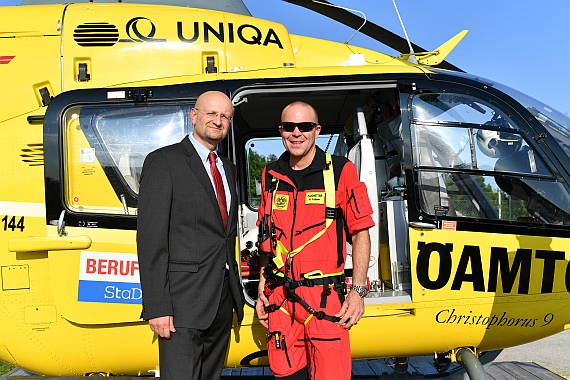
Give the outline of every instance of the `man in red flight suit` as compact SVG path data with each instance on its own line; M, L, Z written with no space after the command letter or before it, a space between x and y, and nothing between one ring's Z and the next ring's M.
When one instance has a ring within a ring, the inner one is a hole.
M355 166L345 158L326 154L314 144L321 130L316 110L305 102L293 102L283 110L279 129L286 151L277 161L267 165L262 174L262 195L258 221L261 274L256 309L261 324L268 328L267 340L270 367L277 378L293 380L307 379L316 380L336 380L351 379L351 358L348 331L363 316L366 278L370 255L370 240L368 229L374 225L371 215L372 211L365 185L358 178ZM352 237L353 285L347 296L344 281L344 265L346 257L346 232Z

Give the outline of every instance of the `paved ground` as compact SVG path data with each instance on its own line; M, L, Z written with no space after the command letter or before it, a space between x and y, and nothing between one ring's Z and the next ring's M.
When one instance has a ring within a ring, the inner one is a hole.
M566 331L544 339L504 350L494 361L496 363L511 361L533 362L539 365L570 379L570 329Z
M489 379L508 379L512 380L527 379L553 379L558 378L532 364L534 363L570 380L570 329L554 336L531 343L511 348L505 350L494 360L492 365L488 368L487 373ZM18 369L6 375L16 380L30 380L29 373ZM370 377L364 375L364 363L358 363L362 374L352 377L356 379L367 379ZM378 367L384 365L381 360L372 365ZM395 376L376 376L370 378L392 378ZM405 376L402 378L425 378L422 376ZM451 376L448 378L465 379L465 374L458 377ZM261 377L255 376L250 379L260 379L269 377ZM137 380L133 378L123 378L120 380ZM6 376L1 376L0 380L4 380ZM65 377L57 380L67 380ZM248 377L240 377L244 380Z

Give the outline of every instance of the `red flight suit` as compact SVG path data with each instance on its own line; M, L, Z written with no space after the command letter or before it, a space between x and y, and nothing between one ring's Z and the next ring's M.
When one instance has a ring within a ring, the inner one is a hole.
M308 244L292 258L287 259L287 254L275 249L278 240L288 251L292 251L306 243L325 228L326 198L324 172L327 168L327 156L319 147L310 166L300 171L293 171L289 165L289 153L285 152L277 161L267 165L262 174L262 195L259 210L258 226L268 220L272 238L260 239L260 253L271 252L280 257L283 263L289 263L280 268L281 276L297 281L305 279L332 276L335 280L337 289L331 285L299 286L293 290L313 312L299 302L292 302L284 285L269 290L266 285L266 295L275 310L269 314L268 346L270 367L276 377L289 376L308 366L311 380L350 379L351 371L351 358L348 331L330 320L316 318L315 313L322 312L332 317L341 309L341 297L337 294L339 277L344 281L344 264L346 257L346 233L351 235L357 231L373 227L372 211L365 184L359 180L354 164L344 157L332 156L335 192L335 219L321 236Z

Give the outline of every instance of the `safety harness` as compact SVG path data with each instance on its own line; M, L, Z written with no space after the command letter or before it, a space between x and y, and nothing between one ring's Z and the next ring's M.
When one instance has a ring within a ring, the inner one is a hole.
M326 166L322 169L323 173L325 193L325 226L304 244L290 251L276 238L275 227L273 221L273 206L276 201L276 194L279 183L279 179L272 176L271 183L269 190L272 194L272 199L269 217L270 225L268 235L260 231L260 244L267 236L271 238L271 247L270 258L272 259L264 269L264 274L266 278L266 293L270 293L279 286L284 286L286 298L280 305L273 304L266 306L266 312L273 312L279 309L288 301L302 305L307 311L318 319L323 319L333 322L338 322L341 318L325 314L323 311L317 311L298 295L295 290L302 286L312 287L317 286L323 286L320 307L325 309L327 298L331 293L331 286L338 295L341 304L345 301L346 287L344 280L344 272L325 274L319 270L304 274L302 280L295 281L289 275L289 270L293 257L300 253L304 248L322 236L332 224L335 219L339 219L337 223L337 239L342 239L342 210L335 207L335 190L334 173L331 154L326 154ZM339 242L338 247L338 257L337 268L344 262L342 246ZM287 263L283 262L282 256L287 258Z

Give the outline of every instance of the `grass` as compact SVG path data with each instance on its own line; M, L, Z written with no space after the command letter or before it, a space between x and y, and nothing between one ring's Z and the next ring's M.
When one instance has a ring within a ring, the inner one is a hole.
M1 376L7 373L13 369L14 369L14 366L8 363L1 361L0 362L0 376Z

